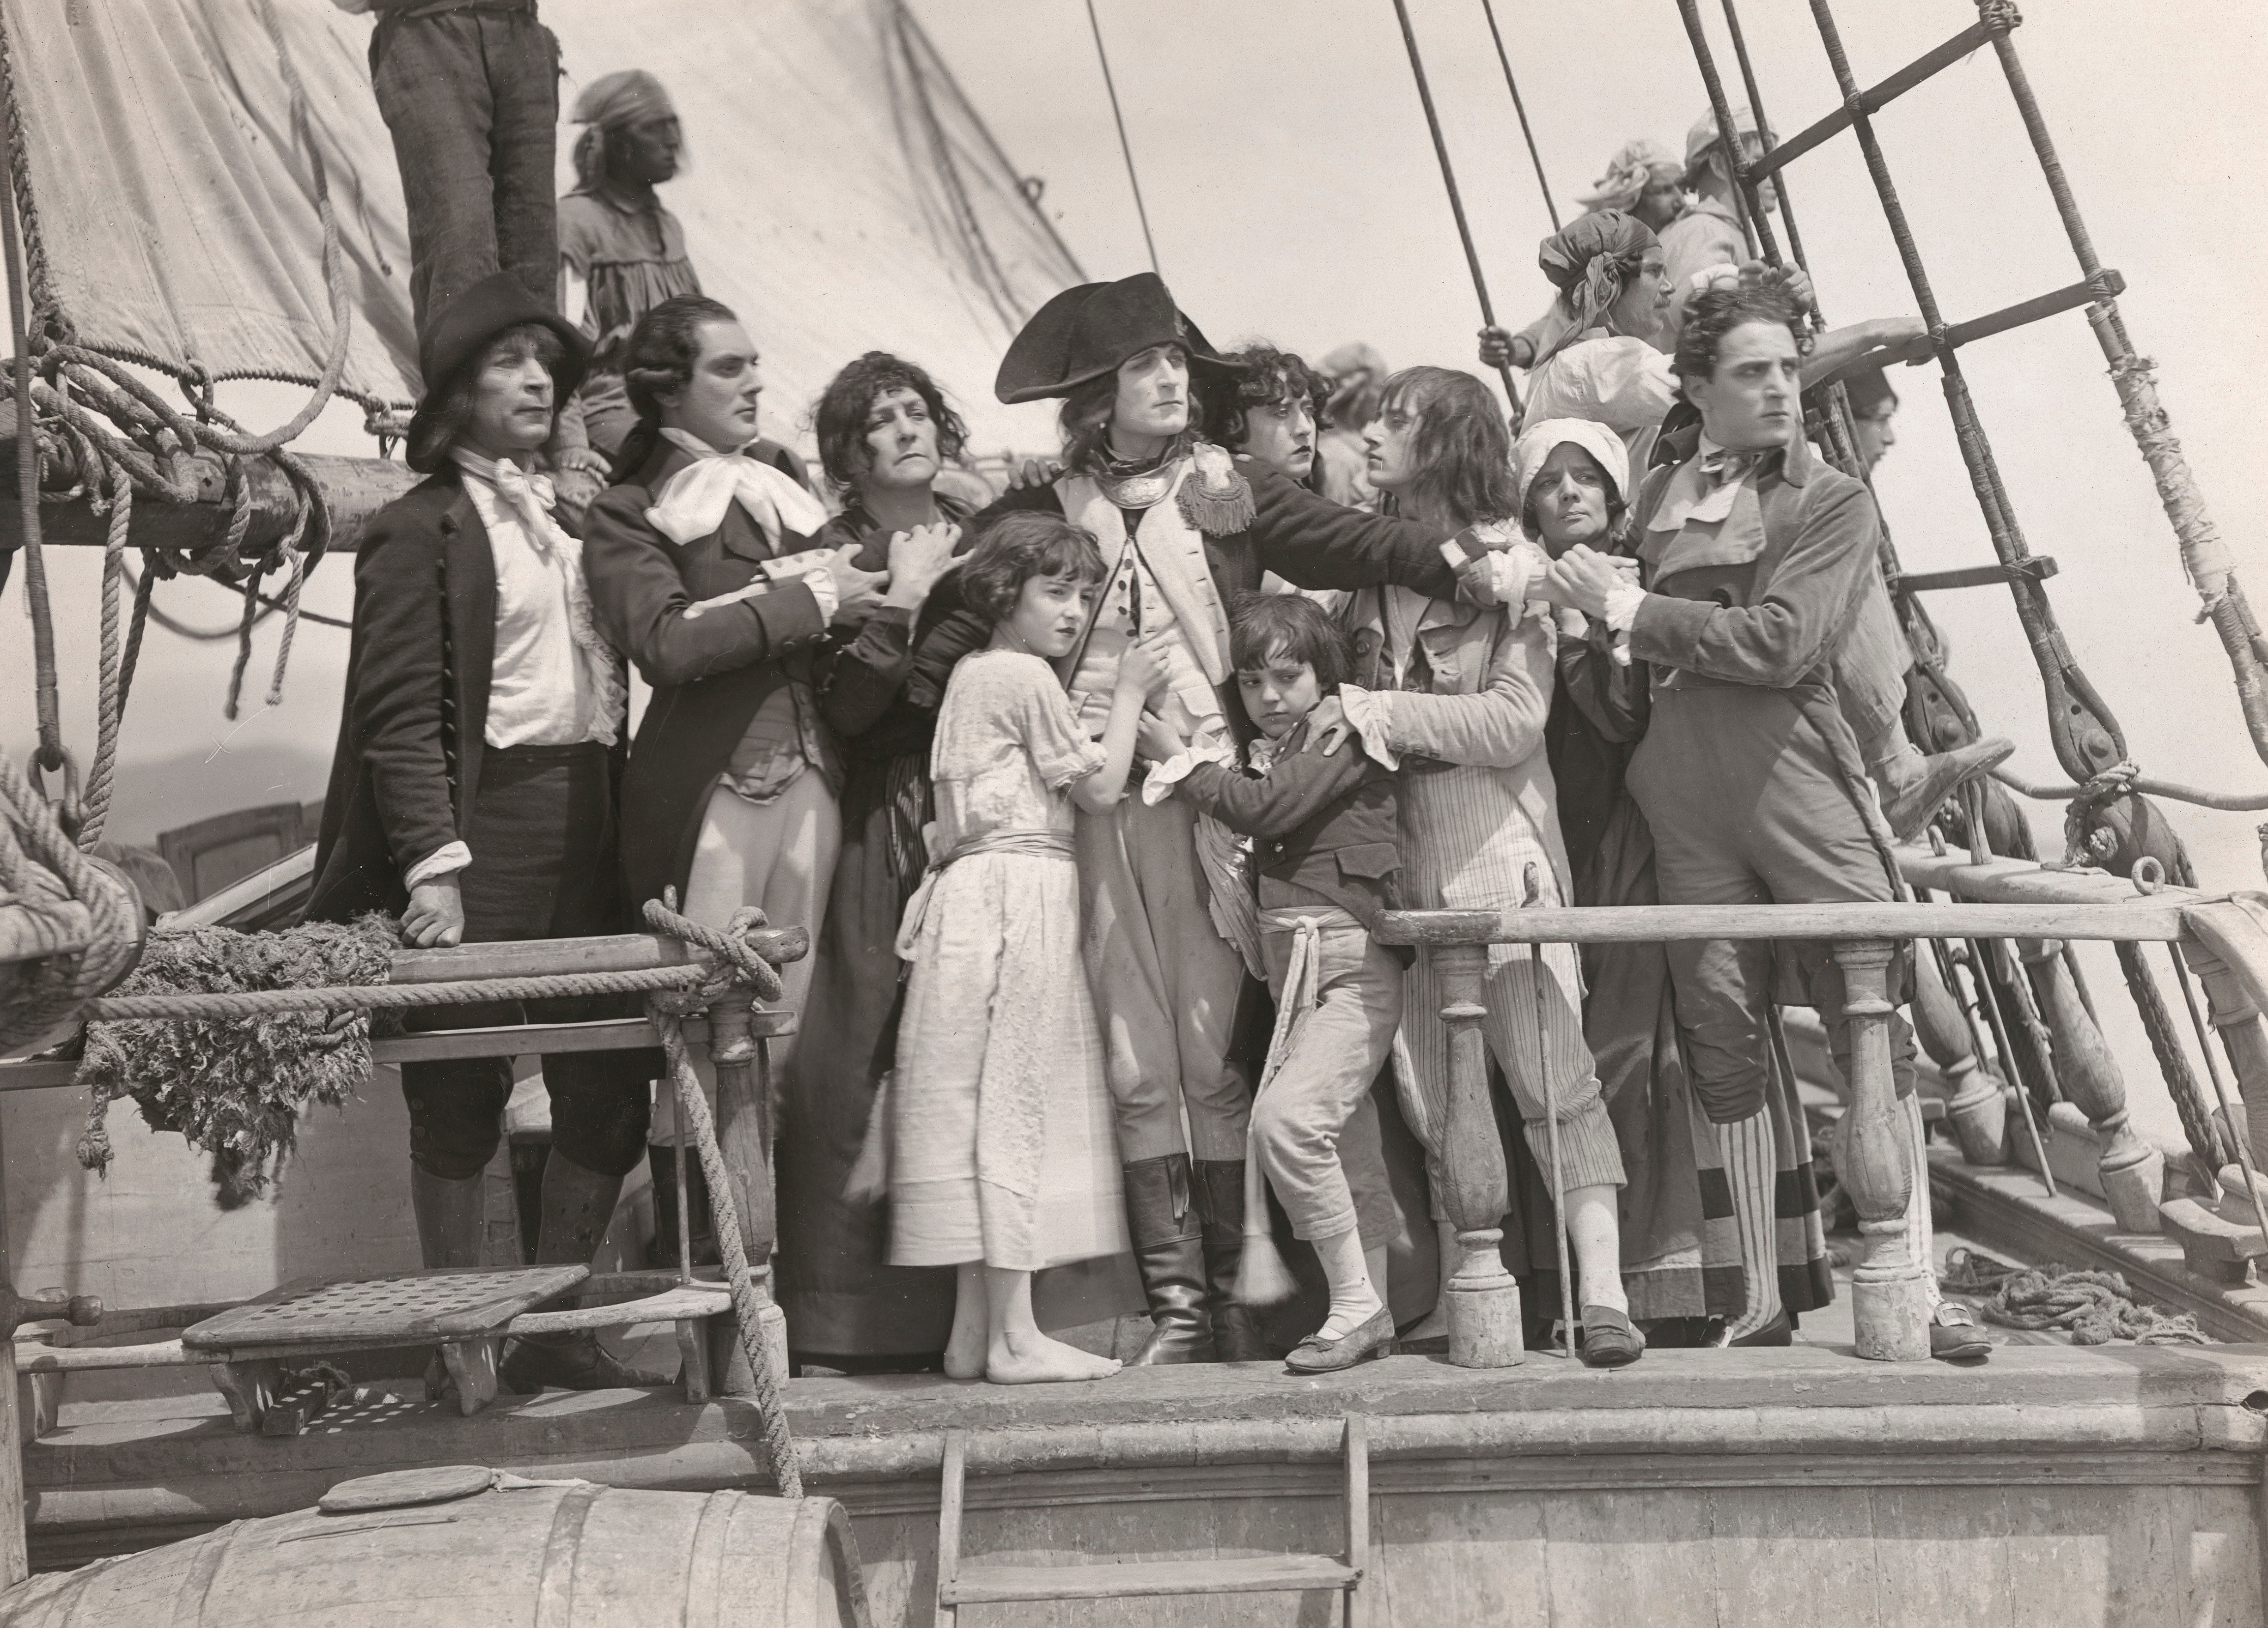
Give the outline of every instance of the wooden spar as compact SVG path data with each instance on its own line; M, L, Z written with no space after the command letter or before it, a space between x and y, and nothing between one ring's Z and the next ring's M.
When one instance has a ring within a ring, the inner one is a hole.
M182 461L184 478L195 478L197 502L172 502L157 494L137 491L129 525L129 546L200 550L221 540L227 533L233 506L223 501L226 471L219 458L200 452ZM424 479L397 460L298 453L328 504L332 524L331 552L351 552L372 516ZM297 495L282 472L265 458L242 459L252 512L242 549L255 557L289 532L297 513ZM107 543L107 515L98 515L85 502L50 504L41 511L41 539L48 545L102 546ZM69 491L79 480L72 458L67 452L48 458L46 488ZM0 549L14 548L22 543L21 519L11 503L0 516ZM6 448L15 437L0 436L0 493L13 495L16 482L7 473Z
M1478 942L1647 942L1685 940L2006 937L2176 942L2184 936L2182 898L2134 898L2121 905L1917 903L1552 907L1498 911L1392 911L1382 915L1378 935L1384 942L1423 945Z

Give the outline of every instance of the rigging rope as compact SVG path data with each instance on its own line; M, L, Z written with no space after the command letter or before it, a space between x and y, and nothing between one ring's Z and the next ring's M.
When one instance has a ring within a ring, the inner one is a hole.
M1478 255L1473 240L1404 0L1393 0L1424 113L1485 326L1498 326ZM1509 365L1500 365L1498 370L1515 425L1522 412L1521 401Z
M1118 139L1153 273L1162 275L1116 87L1095 9L1094 0L1086 0L1086 6L1116 122Z
M1526 109L1513 71L1494 12L1492 0L1481 0L1505 79L1513 104L1547 211L1555 233L1561 230L1562 223L1540 157Z
M5 100L0 121L4 125L11 175L17 179L6 209L0 209L0 237L4 237L10 303L18 335L13 363L14 433L26 598L33 623L38 737L37 761L49 771L62 767L63 759L53 627L38 508L40 463L32 409L31 349L40 326L40 311L32 304L18 218L29 200L25 172L19 104L14 90L12 52L4 13L0 15L0 94Z

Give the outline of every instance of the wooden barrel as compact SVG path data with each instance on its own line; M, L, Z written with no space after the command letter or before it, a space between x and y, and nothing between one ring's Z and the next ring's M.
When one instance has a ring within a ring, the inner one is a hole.
M460 1465L372 1476L339 1485L314 1509L230 1524L194 1539L31 1580L0 1596L0 1626L51 1628L85 1624L319 1628L867 1628L857 1550L841 1506L821 1496L792 1501L725 1490L707 1493L616 1490L585 1482L535 1482Z

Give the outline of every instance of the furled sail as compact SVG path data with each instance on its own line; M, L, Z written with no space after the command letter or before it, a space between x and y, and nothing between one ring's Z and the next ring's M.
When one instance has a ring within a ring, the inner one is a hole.
M348 394L404 401L418 391L408 290L409 256L394 149L371 91L366 54L372 23L321 0L270 0L273 35L260 0L4 0L37 240L35 273L80 340L226 376L254 373L314 379L333 342L310 140L327 172L356 319L343 379ZM547 0L541 14L563 43L563 112L578 85L617 67L646 67L669 84L682 115L693 165L666 190L707 290L738 308L757 335L784 428L799 428L803 408L842 363L868 348L900 348L954 388L980 439L998 446L1011 433L985 389L1007 341L1028 312L1080 274L900 0L801 0L794 6L751 6L743 0L678 0L660 10L594 0ZM308 94L307 128L294 119L278 42ZM562 126L561 176L570 186L572 128Z

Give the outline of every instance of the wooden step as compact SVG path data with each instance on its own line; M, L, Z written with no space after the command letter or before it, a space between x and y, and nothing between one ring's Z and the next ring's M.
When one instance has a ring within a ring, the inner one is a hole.
M1316 1555L1279 1554L1241 1558L1076 1564L1061 1566L961 1565L955 1578L939 1589L940 1602L946 1605L1151 1596L1351 1589L1360 1580L1361 1572L1335 1558Z

